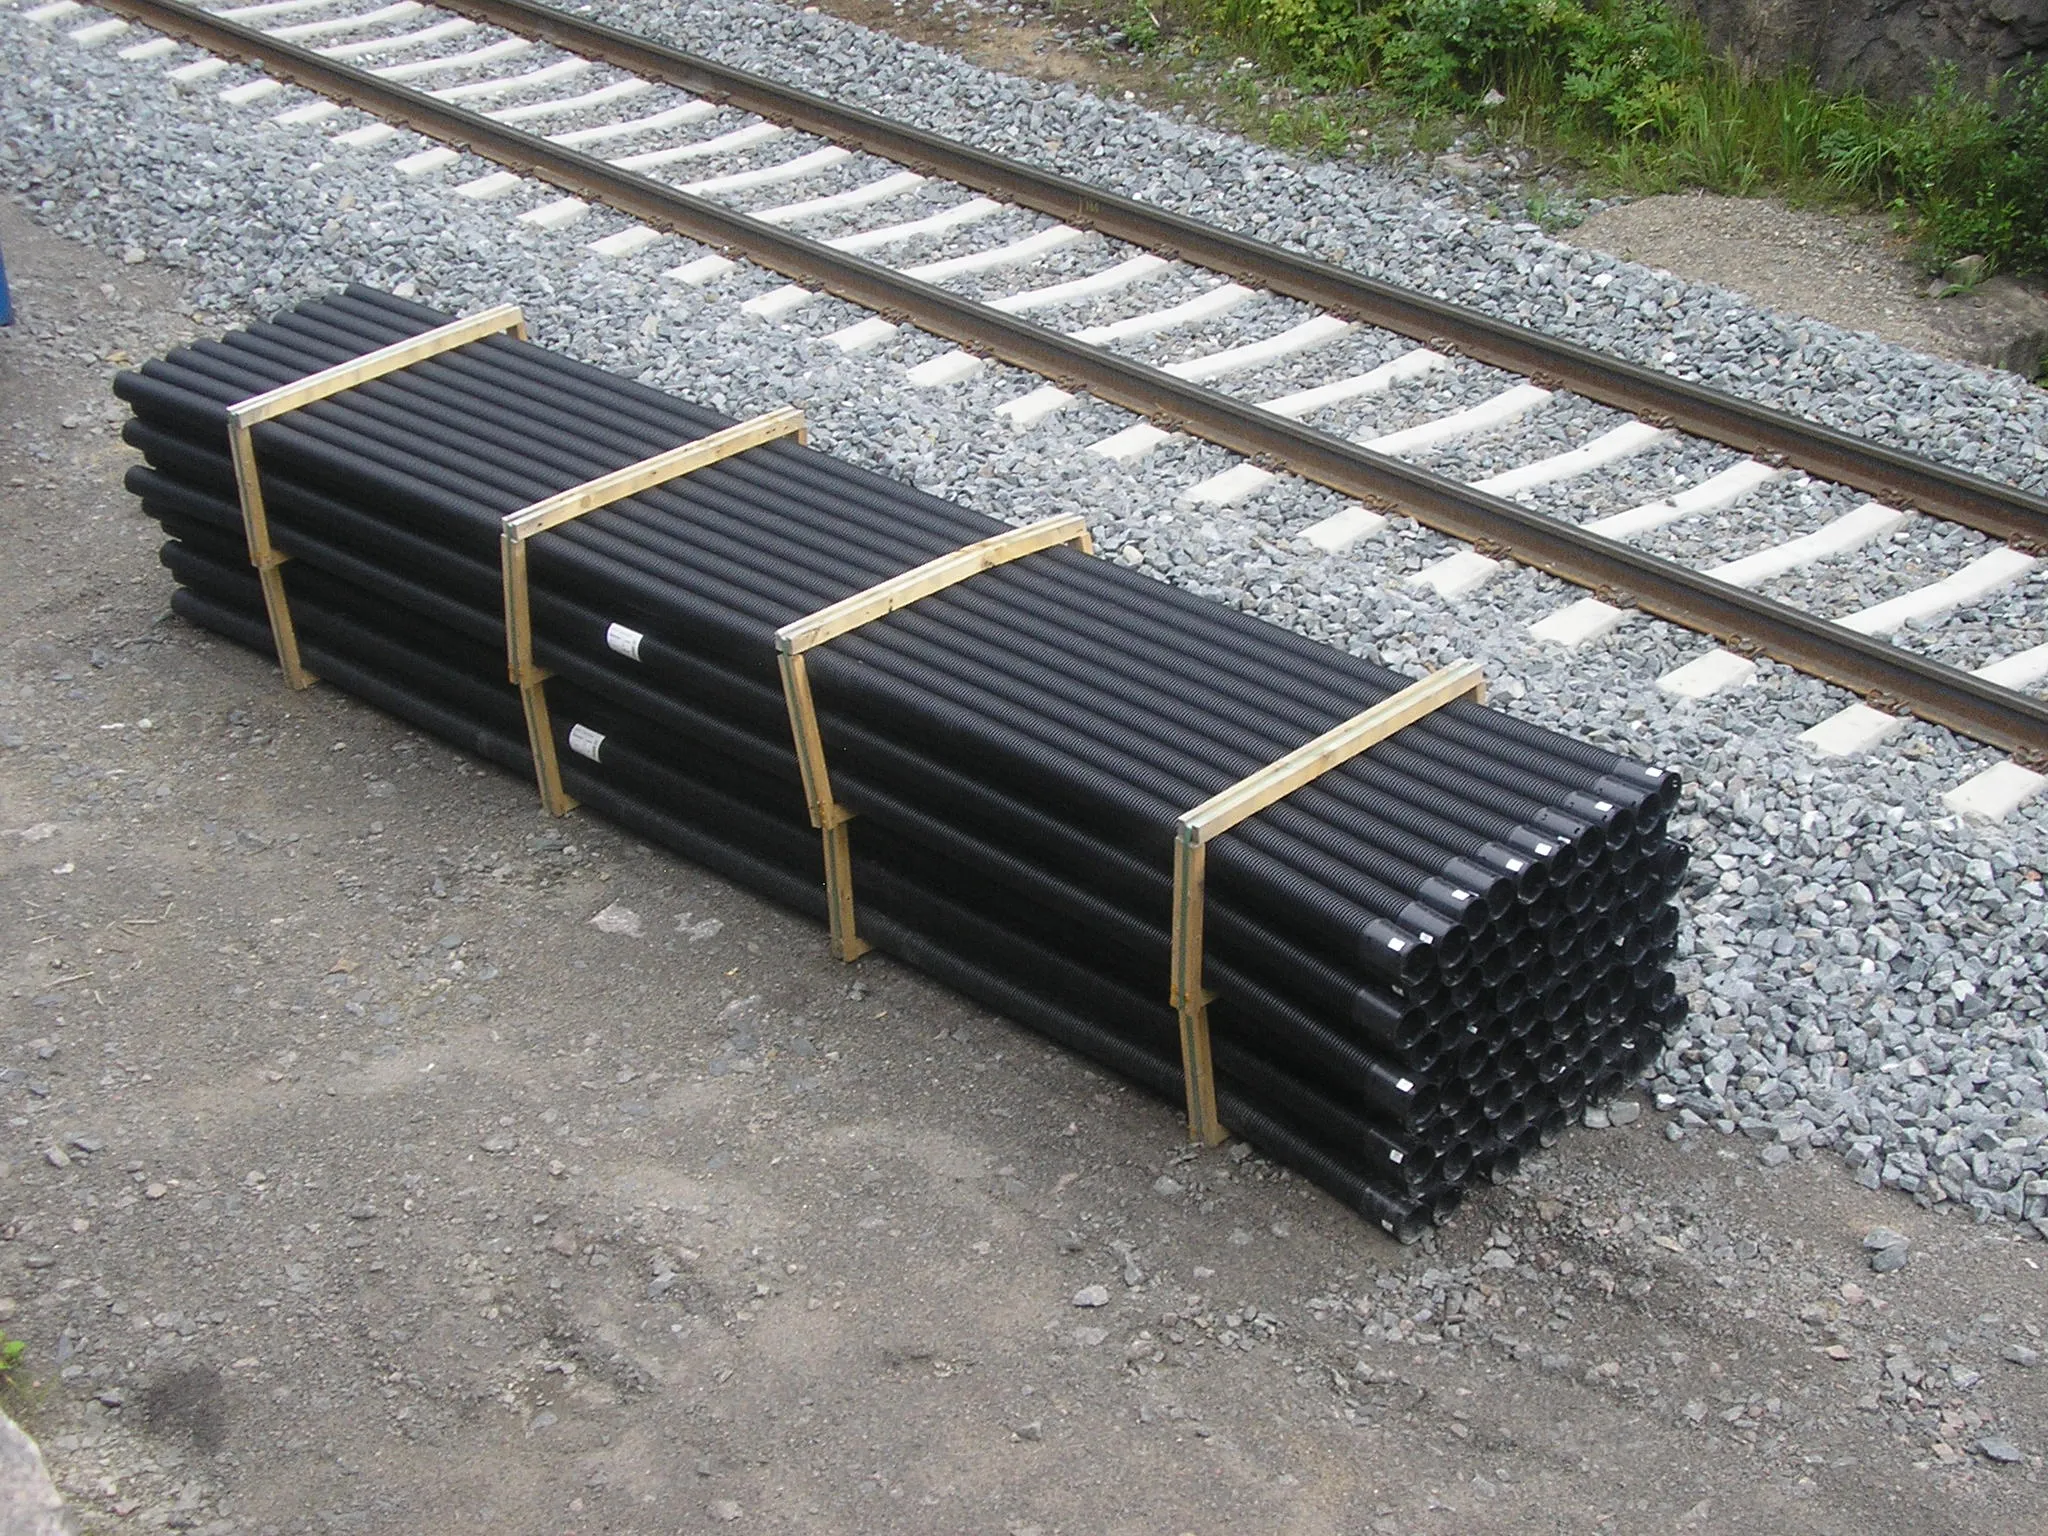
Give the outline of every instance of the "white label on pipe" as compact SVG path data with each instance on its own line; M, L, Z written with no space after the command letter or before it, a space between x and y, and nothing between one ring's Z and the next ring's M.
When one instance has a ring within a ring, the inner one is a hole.
M569 733L569 745L573 751L593 761L601 761L601 750L605 738L604 734L581 724L574 724Z
M640 646L644 638L644 633L613 622L606 631L606 641L609 647L618 653L636 661L640 660Z

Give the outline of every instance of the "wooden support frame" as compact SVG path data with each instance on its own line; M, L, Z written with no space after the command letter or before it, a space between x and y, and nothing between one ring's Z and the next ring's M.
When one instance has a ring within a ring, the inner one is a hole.
M1203 986L1207 843L1243 821L1446 704L1470 696L1484 703L1486 686L1478 664L1467 661L1441 669L1386 698L1199 805L1179 818L1175 847L1170 998L1179 1018L1189 1140L1214 1147L1228 1135L1218 1120L1207 1009L1216 997Z
M289 558L273 546L253 446L253 429L258 425L471 342L508 331L524 341L527 333L522 310L516 305L502 305L440 326L243 400L227 408L229 441L251 562L258 570L275 648L288 686L301 691L317 679L304 668L280 569Z
M563 816L577 804L563 787L544 683L550 674L534 660L527 545L532 538L610 504L651 489L778 438L794 435L800 443L808 442L804 413L796 407L782 407L636 462L553 495L503 517L501 533L501 571L509 679L520 688L538 788L549 814Z
M1063 544L1075 544L1085 553L1092 553L1092 538L1079 515L1061 515L1009 530L931 560L782 627L776 635L777 654L793 738L812 823L821 832L832 949L840 960L850 962L871 948L857 933L851 878L850 849L846 824L852 817L833 797L805 656L809 650L996 566Z

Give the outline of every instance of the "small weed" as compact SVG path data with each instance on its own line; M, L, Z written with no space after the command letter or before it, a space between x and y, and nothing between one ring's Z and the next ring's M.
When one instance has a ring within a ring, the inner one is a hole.
M10 1337L0 1329L0 1404L15 1420L25 1422L33 1418L46 1390L46 1384L33 1377L23 1364L28 1347L24 1341Z
M1952 71L1943 72L1933 92L1902 108L1869 111L1864 122L1839 127L1825 138L1822 153L1828 178L1839 189L1890 205L1915 228L1930 269L1971 252L2007 268L2048 269L2048 65L2005 77L1994 96L1981 98L1961 90Z
M1342 152L1350 142L1354 130L1352 121L1323 101L1311 99L1286 104L1271 112L1267 121L1268 138L1282 147L1334 156Z
M1152 7L1141 0L1134 0L1128 6L1121 20L1121 30L1128 45L1136 52L1151 52L1159 46L1164 36L1164 29L1159 16Z
M1527 217L1546 232L1554 234L1577 227L1586 217L1584 209L1571 199L1555 199L1549 191L1539 188L1527 197L1525 205Z

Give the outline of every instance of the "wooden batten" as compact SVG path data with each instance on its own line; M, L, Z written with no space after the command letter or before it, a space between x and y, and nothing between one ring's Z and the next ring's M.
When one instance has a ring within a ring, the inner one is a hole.
M805 417L799 408L781 407L571 487L503 517L501 531L501 571L509 679L520 688L537 783L544 804L552 815L564 815L577 804L564 789L544 684L550 674L534 660L527 545L534 537L616 502L652 489L773 440L790 435L806 441Z
M503 305L442 325L243 400L227 408L229 439L250 559L258 570L275 647L286 681L293 689L304 689L317 679L304 667L280 567L290 559L272 544L252 437L256 426L484 337L509 331L523 340L527 334L523 313L517 305Z
M852 816L833 797L805 656L809 650L992 568L1059 545L1070 544L1092 553L1092 540L1081 517L1065 514L1014 528L932 559L782 627L776 634L777 654L798 762L812 822L823 838L829 916L834 954L848 962L870 948L858 935L852 891L848 822Z
M1477 663L1461 662L1442 669L1393 694L1207 800L1179 818L1175 844L1170 1000L1178 1015L1190 1140L1217 1146L1228 1134L1218 1119L1207 1009L1216 998L1203 984L1207 844L1216 837L1448 703L1469 696L1485 701L1485 681Z

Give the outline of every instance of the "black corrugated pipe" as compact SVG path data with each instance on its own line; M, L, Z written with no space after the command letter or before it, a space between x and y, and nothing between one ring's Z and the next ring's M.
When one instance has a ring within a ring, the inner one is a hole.
M1235 1123L1248 1130L1256 1124L1264 1143L1285 1159L1306 1166L1326 1183L1335 1183L1343 1197L1400 1235L1413 1215L1404 1201L1369 1186L1360 1175L1341 1174L1343 1166L1227 1090L1222 1097ZM466 740L469 734L441 708L411 699L316 643L307 648L308 659L405 717L433 732ZM1160 1073L1174 1070L1155 1056L1134 1059L1122 1039L1069 1018L1070 1032L1055 1035L1107 1064L1165 1092ZM696 858L759 887L764 873L772 876L765 883L789 895L787 882L753 866L757 861L722 850L714 843L689 835L682 840ZM223 628L257 649L268 649L268 635L261 621L253 616L236 624L219 611L205 613L206 602L180 595L180 605L215 627ZM878 869L862 867L863 890L880 894L875 904L884 914L912 896ZM630 804L598 780L571 767L576 792L604 802L614 815L629 810ZM493 744L516 768L524 750L514 739L501 736ZM785 840L785 855L816 857L808 837L796 832L795 841ZM1373 1154L1399 1173L1400 1163L1392 1159L1397 1149L1368 1133L1367 1142L1381 1149ZM759 819L728 803L719 807L719 825ZM1027 971L1042 974L1045 968L1065 968L1047 952L1034 952ZM1354 1130L1354 1124L1326 1103L1320 1114L1343 1132ZM1043 1027L1038 1008L1019 1008L1011 998L1009 1011ZM928 945L922 948L917 961L930 969L940 956ZM646 830L647 815L620 815L639 830ZM994 940L986 931L975 934L983 953ZM890 919L878 914L870 925L885 931ZM1170 1015L1160 1008L1163 1035L1170 1027ZM949 904L943 910L958 919L961 909ZM246 582L246 593L254 599L254 579ZM972 995L987 997L986 983ZM958 962L939 966L959 972ZM677 839L672 835L661 838L674 846ZM814 898L796 904L815 907Z
M1257 751L1247 748L1241 762L1254 763L1265 760L1271 755L1270 751ZM257 381L243 375L236 381L234 393L253 386ZM1462 899L1453 897L1451 901L1438 901L1437 904L1455 912L1462 909ZM400 425L401 429L408 427L416 431L419 426L418 419L402 419ZM1481 884L1484 890L1486 877L1478 872L1473 872L1473 878L1469 883ZM1454 879L1463 877L1468 871L1454 868L1449 872ZM582 472L594 469L594 463L586 461L578 467ZM522 437L514 440L523 445L530 445L530 438ZM914 614L906 616L905 623L915 623L918 616ZM1440 887L1432 896L1449 894L1446 888ZM173 370L158 368L157 372L160 376L169 374ZM1127 710L1122 718L1127 722L1133 717ZM509 441L501 445L509 451L514 443ZM522 493L532 492L533 486L524 487ZM1240 765L1232 764L1232 771L1238 771ZM1346 829L1355 832L1358 828L1354 825ZM1042 654L1039 659L1043 661L1050 658ZM926 605L936 609L940 604ZM1406 878L1404 873L1394 878ZM224 365L220 372L228 371ZM379 386L371 386L372 391Z
M1497 743L1510 742L1517 748L1500 759L1632 807L1649 797L1667 806L1676 799L1676 776L1495 712L1460 704L1444 712L1442 720L1425 726L1425 736L1441 730L1479 751L1493 752ZM1321 670L1338 669L1353 688L1363 684L1374 692L1354 695L1353 711L1406 684L1407 678L1313 645L1281 630L1257 637L1271 646L1289 648L1289 659ZM365 290L352 292L335 306L358 314L390 316L389 329L363 333L362 340L397 338L443 319L421 306L407 307ZM610 406L621 382L532 348L501 340L488 345L604 392ZM712 430L724 420L646 390L642 402L651 408L648 425L662 427L679 417L689 419L697 431ZM1131 584L1131 590L1175 607L1178 617L1211 621L1216 615L1156 584ZM1223 640L1242 640L1251 633L1240 629L1222 629ZM958 514L956 510L927 497L931 510ZM1581 770L1577 775L1558 773L1565 767Z
M1400 1236L1448 1209L1462 1180L1511 1166L1521 1143L1656 1054L1658 1026L1683 1012L1667 971L1685 851L1666 840L1677 777L1469 703L1444 709L1237 829L1211 849L1211 976L1225 1116ZM1160 977L1166 856L1179 811L1408 681L1073 551L1052 551L987 574L813 654L813 680L843 802L862 813L852 840L863 932L887 948L1169 1097L1179 1093L1177 1036ZM816 914L820 860L794 780L768 638L775 625L996 528L979 516L784 442L555 531L531 550L537 653L551 670L570 791L637 830ZM726 424L723 418L506 338L478 344L258 429L268 499L315 669L515 770L526 765L516 695L504 682L495 557L499 516L567 484ZM155 467L131 477L173 537L180 611L267 650L256 583L244 568L221 412L231 400L435 322L430 312L358 292L123 377L140 417L130 430ZM619 623L639 632L628 660L611 636ZM1369 946L1408 947L1396 968Z
M1461 871L1459 870L1450 870L1454 876L1455 878L1457 873Z

